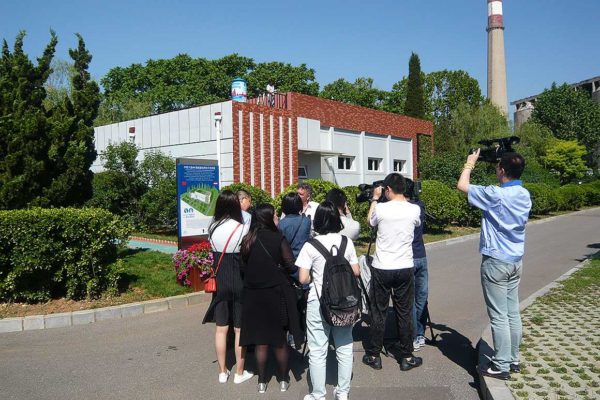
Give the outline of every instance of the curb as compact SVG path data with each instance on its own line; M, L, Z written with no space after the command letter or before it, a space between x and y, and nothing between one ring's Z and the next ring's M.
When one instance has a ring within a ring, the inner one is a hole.
M0 333L16 332L82 325L93 323L106 320L125 318L169 310L184 308L188 306L209 302L213 296L202 292L194 293L141 302L101 308L63 313L0 319Z
M479 373L481 394L483 400L515 400L515 398L507 385L506 381L504 381L484 376ZM535 292L519 303L519 309L522 311L529 306L538 298L546 294L552 289L560 286L560 282L565 280L575 272L582 268L589 263L589 259L585 260L562 275L552 282ZM478 365L488 362L494 349L488 344L493 343L490 323L482 332L481 337L477 344L478 352ZM537 222L543 222L544 220Z
M134 240L138 241L145 242L160 244L166 245L177 246L177 242L168 240L156 239L147 238L138 236L131 236L130 235L129 240Z

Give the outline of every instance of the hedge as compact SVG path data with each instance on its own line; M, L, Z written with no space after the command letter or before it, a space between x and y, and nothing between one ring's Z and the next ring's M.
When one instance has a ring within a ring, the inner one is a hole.
M443 227L460 219L461 215L461 198L457 190L451 188L442 182L434 180L426 180L422 182L421 199L425 205L427 211L435 220L429 220L427 224L437 227Z
M120 276L121 265L116 261L118 247L125 244L131 230L125 222L108 211L100 209L48 209L34 208L25 210L0 211L0 299L7 301L19 301L36 302L64 296L71 299L97 296L106 291L115 291Z
M557 195L556 191L548 185L543 183L527 183L523 185L529 192L531 197L532 205L530 214L535 215L542 215L547 214L552 211L557 211L559 203L557 199Z
M269 194L265 191L257 187L248 184L242 183L235 183L224 187L223 186L222 190L230 190L235 193L239 190L243 190L250 194L252 198L252 208L260 204L270 204L274 201Z

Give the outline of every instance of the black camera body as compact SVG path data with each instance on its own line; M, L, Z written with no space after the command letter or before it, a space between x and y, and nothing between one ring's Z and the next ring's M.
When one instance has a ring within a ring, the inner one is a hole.
M516 136L507 137L496 139L479 140L478 144L487 147L481 149L478 159L479 160L491 163L498 163L505 153L514 152L512 146L520 142L520 138ZM470 149L469 154L473 154L477 149Z
M377 180L379 181L374 181L371 185L367 184L361 184L357 186L360 192L356 195L356 199L357 203L367 202L372 200L374 191L378 187L384 187L383 180ZM388 200L383 193L382 194L377 202L384 202Z

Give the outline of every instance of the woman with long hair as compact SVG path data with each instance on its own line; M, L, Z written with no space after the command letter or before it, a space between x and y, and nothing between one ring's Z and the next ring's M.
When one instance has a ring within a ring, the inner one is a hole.
M244 370L245 356L245 349L240 346L240 329L242 317L242 294L243 286L240 268L240 247L243 237L247 234L248 225L243 223L242 215L238 196L231 191L225 190L218 195L213 219L209 227L209 239L213 253L213 272L216 271L217 291L213 295L211 303L202 322L216 322L215 347L219 370L218 379L220 383L226 383L230 374L226 365L226 358L227 336L230 326L234 327L235 341L236 372L234 376L234 383L239 384L249 379L254 375Z
M287 241L275 226L275 209L269 204L258 205L253 214L249 232L242 241L241 251L243 263L244 283L240 345L245 346L254 345L258 371L258 393L265 393L267 385L266 368L269 347L273 348L277 362L277 375L280 391L287 391L289 386L288 349L286 341L286 333L289 329L299 344L303 341L296 304L295 293L289 282L288 276L296 271L293 254Z
M338 378L337 385L333 391L335 400L347 400L351 382L353 359L353 345L352 326L331 326L323 318L321 313L319 297L322 293L324 271L326 259L309 241L302 249L295 263L299 268L299 276L302 283L310 283L310 290L308 298L306 322L307 326L307 343L309 350L309 365L312 388L312 393L305 396L303 400L324 400L326 395L325 381L326 375L326 365L330 333L333 338L338 364ZM355 249L352 241L339 233L343 228L338 209L332 202L326 201L319 205L315 212L314 229L317 235L314 240L318 241L327 249L342 249L343 237L347 242L345 247L344 256L348 261L352 268L354 275L359 276L359 267Z

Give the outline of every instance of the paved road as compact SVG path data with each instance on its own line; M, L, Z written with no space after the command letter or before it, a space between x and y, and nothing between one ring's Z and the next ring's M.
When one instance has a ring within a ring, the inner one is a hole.
M292 361L294 378L289 392L284 394L275 391L275 380L264 396L258 396L255 391L256 379L242 385L216 384L216 369L212 344L214 326L203 326L200 322L207 305L202 304L184 309L126 319L100 322L92 325L4 334L0 335L0 398L5 399L183 399L301 399L307 392L306 365L296 356ZM424 358L424 367L403 374L392 359L384 358L384 370L376 372L361 364L362 346L357 342L351 396L355 399L478 399L474 376L475 353L474 346L487 322L478 276L479 259L476 238L447 246L433 246L428 249L430 268L430 309L433 320L441 331L438 347L427 346L421 353ZM528 229L524 276L520 293L522 300L574 266L587 255L594 253L600 245L600 207L531 225ZM333 383L335 375L333 369L327 382Z

